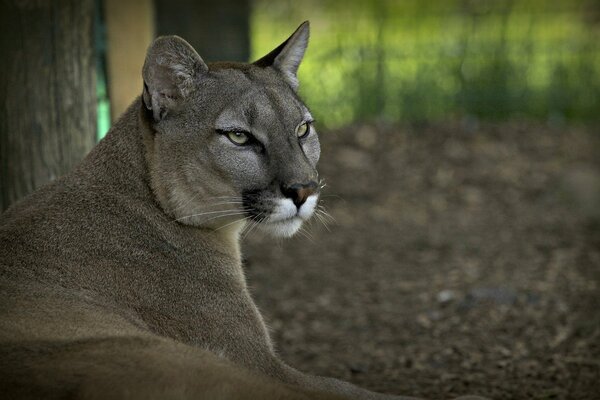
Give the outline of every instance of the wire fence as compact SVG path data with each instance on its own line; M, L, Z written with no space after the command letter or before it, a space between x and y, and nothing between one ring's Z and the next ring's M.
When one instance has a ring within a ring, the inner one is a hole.
M596 1L574 0L553 1L527 0L483 1L411 1L310 0L271 2L264 0L255 0L252 18L252 55L257 57L272 47L303 19L311 19L312 29L311 45L300 71L302 94L325 125L337 126L360 120L418 121L468 117L486 119L533 118L555 121L581 121L594 123L600 121L600 4Z

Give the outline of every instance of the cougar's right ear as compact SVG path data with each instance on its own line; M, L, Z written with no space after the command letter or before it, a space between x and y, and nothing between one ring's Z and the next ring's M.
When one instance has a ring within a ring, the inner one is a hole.
M143 93L143 101L146 107L152 111L154 120L159 121L165 118L168 113L177 109L194 88L196 79L202 74L208 71L208 67L189 43L177 36L158 37L150 46L148 50L142 72L144 84Z
M282 73L284 78L293 89L297 91L299 83L297 77L297 71L302 60L308 44L310 29L309 22L305 20L290 37L276 48L266 55L252 64L264 68L269 67L273 67L277 70Z

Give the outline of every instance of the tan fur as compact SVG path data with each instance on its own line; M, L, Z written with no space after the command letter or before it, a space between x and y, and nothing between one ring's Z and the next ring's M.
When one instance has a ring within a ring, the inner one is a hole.
M224 268L220 276L205 277L226 293L221 300L227 302L229 296L241 296L242 303L249 300L235 244L223 239L233 233L215 234L181 226L166 218L156 204L143 176L146 172L143 141L138 121L140 105L138 100L117 124L111 135L96 148L76 170L18 203L1 216L0 341L0 390L5 398L55 398L216 399L251 399L264 398L287 399L332 398L289 386L236 366L226 358L221 358L206 350L208 344L191 343L188 323L177 326L180 316L165 312L150 316L152 307L166 311L169 302L181 307L191 307L190 300L165 298L154 304L132 301L161 283L158 276L143 270L160 263L163 275L178 269L183 258L175 256L171 263L160 254L164 251L175 253L178 246L200 247L208 252L207 257ZM241 319L247 314L262 322L253 304L239 305L235 301L206 313L216 328L220 323L218 313L237 306ZM162 288L160 297L194 289L175 280ZM227 343L228 338L223 338L222 348L253 346L250 339L247 344ZM180 242L169 234L178 232L190 239ZM222 285L218 282L224 275L234 282ZM254 361L248 360L257 372L261 370ZM270 348L269 340L262 339L263 346ZM232 323L231 316L225 318L225 323ZM237 334L253 334L251 330Z
M295 73L308 39L308 25L303 25L281 48L294 59L282 59L276 51L256 65L240 64L216 64L208 67L188 44L178 38L159 38L151 48L144 70L145 90L81 164L70 173L23 199L0 216L0 392L3 398L162 399L279 399L388 398L337 380L306 375L286 365L276 354L264 322L248 291L241 263L239 232L245 222L230 216L214 220L185 216L210 205L211 195L220 194L256 202L248 206L267 210L282 201L281 185L315 179L319 148L315 133L300 141L294 131L308 112L295 94ZM255 111L249 128L264 141L266 149L237 147L215 132L215 123L239 120Z

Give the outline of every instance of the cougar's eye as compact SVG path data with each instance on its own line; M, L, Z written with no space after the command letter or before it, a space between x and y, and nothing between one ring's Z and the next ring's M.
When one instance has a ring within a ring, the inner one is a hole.
M296 131L297 135L298 138L302 138L306 136L310 131L309 127L310 129L309 123L305 122L299 126L298 127Z
M248 135L242 132L234 131L232 132L227 132L227 136L234 144L241 145L248 143L249 139Z

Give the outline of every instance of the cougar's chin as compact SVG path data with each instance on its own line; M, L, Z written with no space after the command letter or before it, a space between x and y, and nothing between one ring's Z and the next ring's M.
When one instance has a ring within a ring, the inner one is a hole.
M266 221L260 224L260 228L267 233L275 237L291 237L299 230L301 226L304 221L299 217L294 217L286 219L277 221Z

